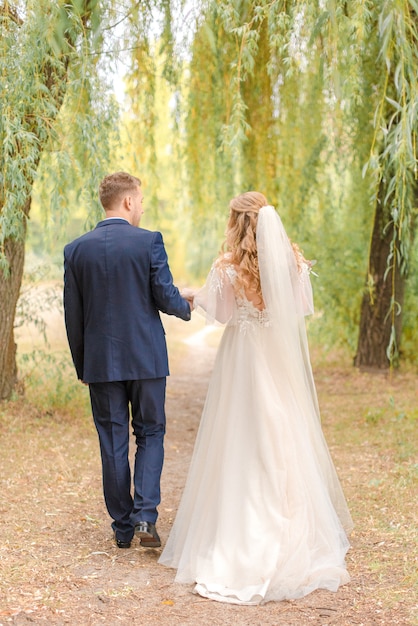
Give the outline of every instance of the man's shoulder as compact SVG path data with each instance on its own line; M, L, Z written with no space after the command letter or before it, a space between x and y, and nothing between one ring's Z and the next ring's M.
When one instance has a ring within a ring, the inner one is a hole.
M154 237L157 235L161 236L161 234L159 231L153 230L145 229L141 227L138 227L137 226L136 231L144 235L145 236L149 236Z
M143 238L151 243L157 241L159 242L163 240L162 233L159 231L155 231L142 228L143 227L137 227L139 228L135 228L136 234L139 237Z
M79 244L89 240L90 239L95 236L95 230L97 229L93 229L79 236L73 240L67 243L64 247L64 252L69 252L73 249L76 248Z

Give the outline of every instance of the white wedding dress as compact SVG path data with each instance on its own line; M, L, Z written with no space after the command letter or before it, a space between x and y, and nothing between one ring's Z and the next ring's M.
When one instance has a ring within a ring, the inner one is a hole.
M185 488L172 530L159 562L177 569L176 582L195 583L194 592L215 600L239 604L256 604L267 601L299 598L318 588L334 591L350 579L345 567L345 555L349 545L346 533L351 529L352 521L320 425L316 396L309 360L303 315L312 311L311 291L307 267L298 273L290 246L277 214L269 212L263 219L264 231L257 232L262 287L266 310L260 311L241 293L236 294L233 286L237 275L232 265L222 272L215 264L204 287L195 300L204 308L209 319L227 323L216 358ZM274 266L278 273L266 276L263 269L266 263ZM278 235L284 256L277 260ZM271 259L265 249L272 245L275 256ZM283 282L281 291L274 282L279 279ZM271 232L272 226L280 228L278 233ZM290 311L279 310L290 305Z

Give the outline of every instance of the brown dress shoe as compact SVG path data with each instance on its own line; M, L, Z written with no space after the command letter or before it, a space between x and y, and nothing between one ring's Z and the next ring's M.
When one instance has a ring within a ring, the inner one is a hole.
M161 546L161 541L159 536L156 530L155 524L146 521L142 521L135 525L135 533L140 539L140 545L147 548L155 548Z

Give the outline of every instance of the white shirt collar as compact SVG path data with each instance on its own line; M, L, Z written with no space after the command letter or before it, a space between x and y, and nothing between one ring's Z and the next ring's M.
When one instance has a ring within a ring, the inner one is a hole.
M102 221L105 221L119 219L126 221L129 225L129 221L125 218L121 217L117 217L113 216L114 217L108 217L103 219Z

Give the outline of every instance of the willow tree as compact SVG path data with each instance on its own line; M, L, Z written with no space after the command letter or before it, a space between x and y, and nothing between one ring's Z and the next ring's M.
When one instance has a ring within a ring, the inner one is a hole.
M293 227L307 243L312 236L323 242L334 269L332 298L328 298L328 311L338 307L343 324L345 311L351 310L350 324L355 317L350 299L360 309L361 281L348 292L343 280L361 263L367 264L365 228L372 229L366 285L361 312L356 364L362 366L387 367L395 358L400 337L403 299L413 227L416 188L417 66L417 1L382 0L375 2L254 0L204 2L190 53L185 152L187 156L192 209L197 219L203 221L223 209L224 189L229 193L257 187L288 214ZM355 248L358 256L347 256ZM354 222L357 230L349 232Z
M370 149L370 158L364 168L370 168L375 178L373 198L374 214L366 286L362 303L359 337L355 364L361 367L371 367L384 368L398 359L405 288L409 268L418 198L416 138L418 127L418 3L414 0L403 3L388 0L379 4L379 13L374 15L373 31L377 34L378 51L374 84L378 97L374 120L375 131ZM365 44L365 50L371 49Z
M229 79L229 58L233 56L234 41L226 42L225 32L216 10L208 18L210 25L203 23L200 29L200 13L197 9L198 23L188 21L179 28L169 10L171 2L161 3L159 32L155 23L150 24L149 15L142 3L136 5L130 16L129 37L133 49L127 83L129 107L125 117L128 137L136 144L133 163L139 167L144 177L147 208L147 225L154 223L164 230L164 236L170 250L170 259L177 259L180 248L186 248L184 263L189 275L200 278L217 249L224 226L224 220L217 219L217 206L226 207L234 186L234 171L232 150L222 142L223 130L227 127L229 105L228 90L216 87ZM187 44L187 51L183 35L190 30L195 34ZM165 134L160 130L163 123L167 126Z
M386 368L397 359L402 325L402 311L417 202L417 170L416 137L418 122L418 43L417 2L390 0L372 3L351 3L330 0L325 3L291 3L271 2L243 2L247 15L243 28L235 27L235 33L242 33L241 60L245 59L243 50L249 37L250 30L265 31L268 22L270 54L264 65L272 72L272 60L276 59L275 67L279 66L283 48L277 52L277 34L281 29L273 24L278 11L288 18L285 36L288 54L294 37L301 42L308 28L310 32L309 49L295 51L300 63L313 67L321 61L310 83L303 84L305 100L316 81L318 98L317 102L312 101L311 117L321 110L323 120L317 119L318 136L324 133L324 123L339 115L344 124L333 129L339 136L340 155L353 176L355 168L361 167L372 189L371 206L373 214L366 287L362 302L355 364L361 367ZM272 77L280 83L279 92L288 93L285 85L295 77L295 72L283 72ZM305 124L306 109L301 108L301 99L295 98L294 103L301 127ZM255 63L251 76L252 82L262 81L263 65ZM330 106L324 107L321 91L328 91ZM347 148L359 159L343 158ZM310 179L313 187L317 178L312 167ZM366 216L370 213L369 202L361 209ZM346 127L356 139L351 142ZM231 13L231 7L225 7L226 12ZM284 124L277 133L283 133ZM321 163L322 172L327 171Z
M335 185L335 179L343 180L347 166L351 168L351 179L358 183L357 171L359 167L352 157L352 128L348 129L338 98L332 49L328 53L329 41L328 28L318 3L262 2L205 2L205 10L199 17L182 78L186 93L180 101L180 131L184 136L184 152L187 169L187 207L193 217L193 236L187 244L196 274L204 274L219 247L226 221L228 202L233 194L252 188L263 191L284 217L291 236L299 241L309 254L320 255L322 281L319 285L319 304L326 312L321 321L326 318L335 335L337 312L347 324L347 301L355 290L358 301L361 287L361 274L354 288L352 280L343 293L335 269L336 263L344 279L355 272L361 251L361 261L365 266L366 256L362 251L368 238L363 234L364 209L361 202L353 203L360 197L368 204L356 183L355 191L343 194ZM344 244L350 245L354 239L348 264ZM133 76L145 78L139 63ZM371 140L371 128L363 138L363 143ZM331 276L332 288L322 286ZM348 233L355 220L356 234ZM367 190L367 183L362 183L361 191ZM137 93L146 92L143 84Z
M256 5L252 2L201 2L201 11L191 29L193 33L189 53L183 56L181 66L175 40L167 27L160 34L160 39L152 43L142 4L136 6L129 29L130 41L133 45L132 62L128 80L130 100L128 125L130 138L134 137L139 148L135 155L151 182L152 193L146 197L157 210L161 203L155 192L159 185L162 198L166 181L163 176L161 150L156 141L162 101L170 98L160 80L165 76L172 89L171 100L177 103L172 115L173 134L178 150L173 156L178 177L185 184L180 202L189 211L181 226L192 228L187 244L192 273L200 276L206 272L223 236L230 198L237 192L252 188L258 188L291 219L293 235L305 240L309 238L314 208L331 204L324 199L330 195L321 172L332 154L333 146L326 131L329 123L324 85L326 78L319 49L308 49L309 29L315 25L315 11L304 12L305 22L300 19L297 4L276 2ZM159 222L165 218L160 212Z
M0 398L9 398L16 383L17 375L14 324L16 305L22 280L27 224L30 214L33 186L42 157L48 149L58 154L63 145L59 145L67 140L56 135L57 123L71 80L87 84L97 62L97 57L90 55L92 41L96 46L100 16L98 0L17 0L0 2L0 73L1 77L0 90L1 121L0 130L0 373ZM80 89L75 117L81 119L85 109L100 108L100 104L85 102ZM64 176L71 180L72 164L68 164ZM59 195L55 182L51 190ZM57 169L51 178L57 180ZM91 166L86 163L86 171Z

